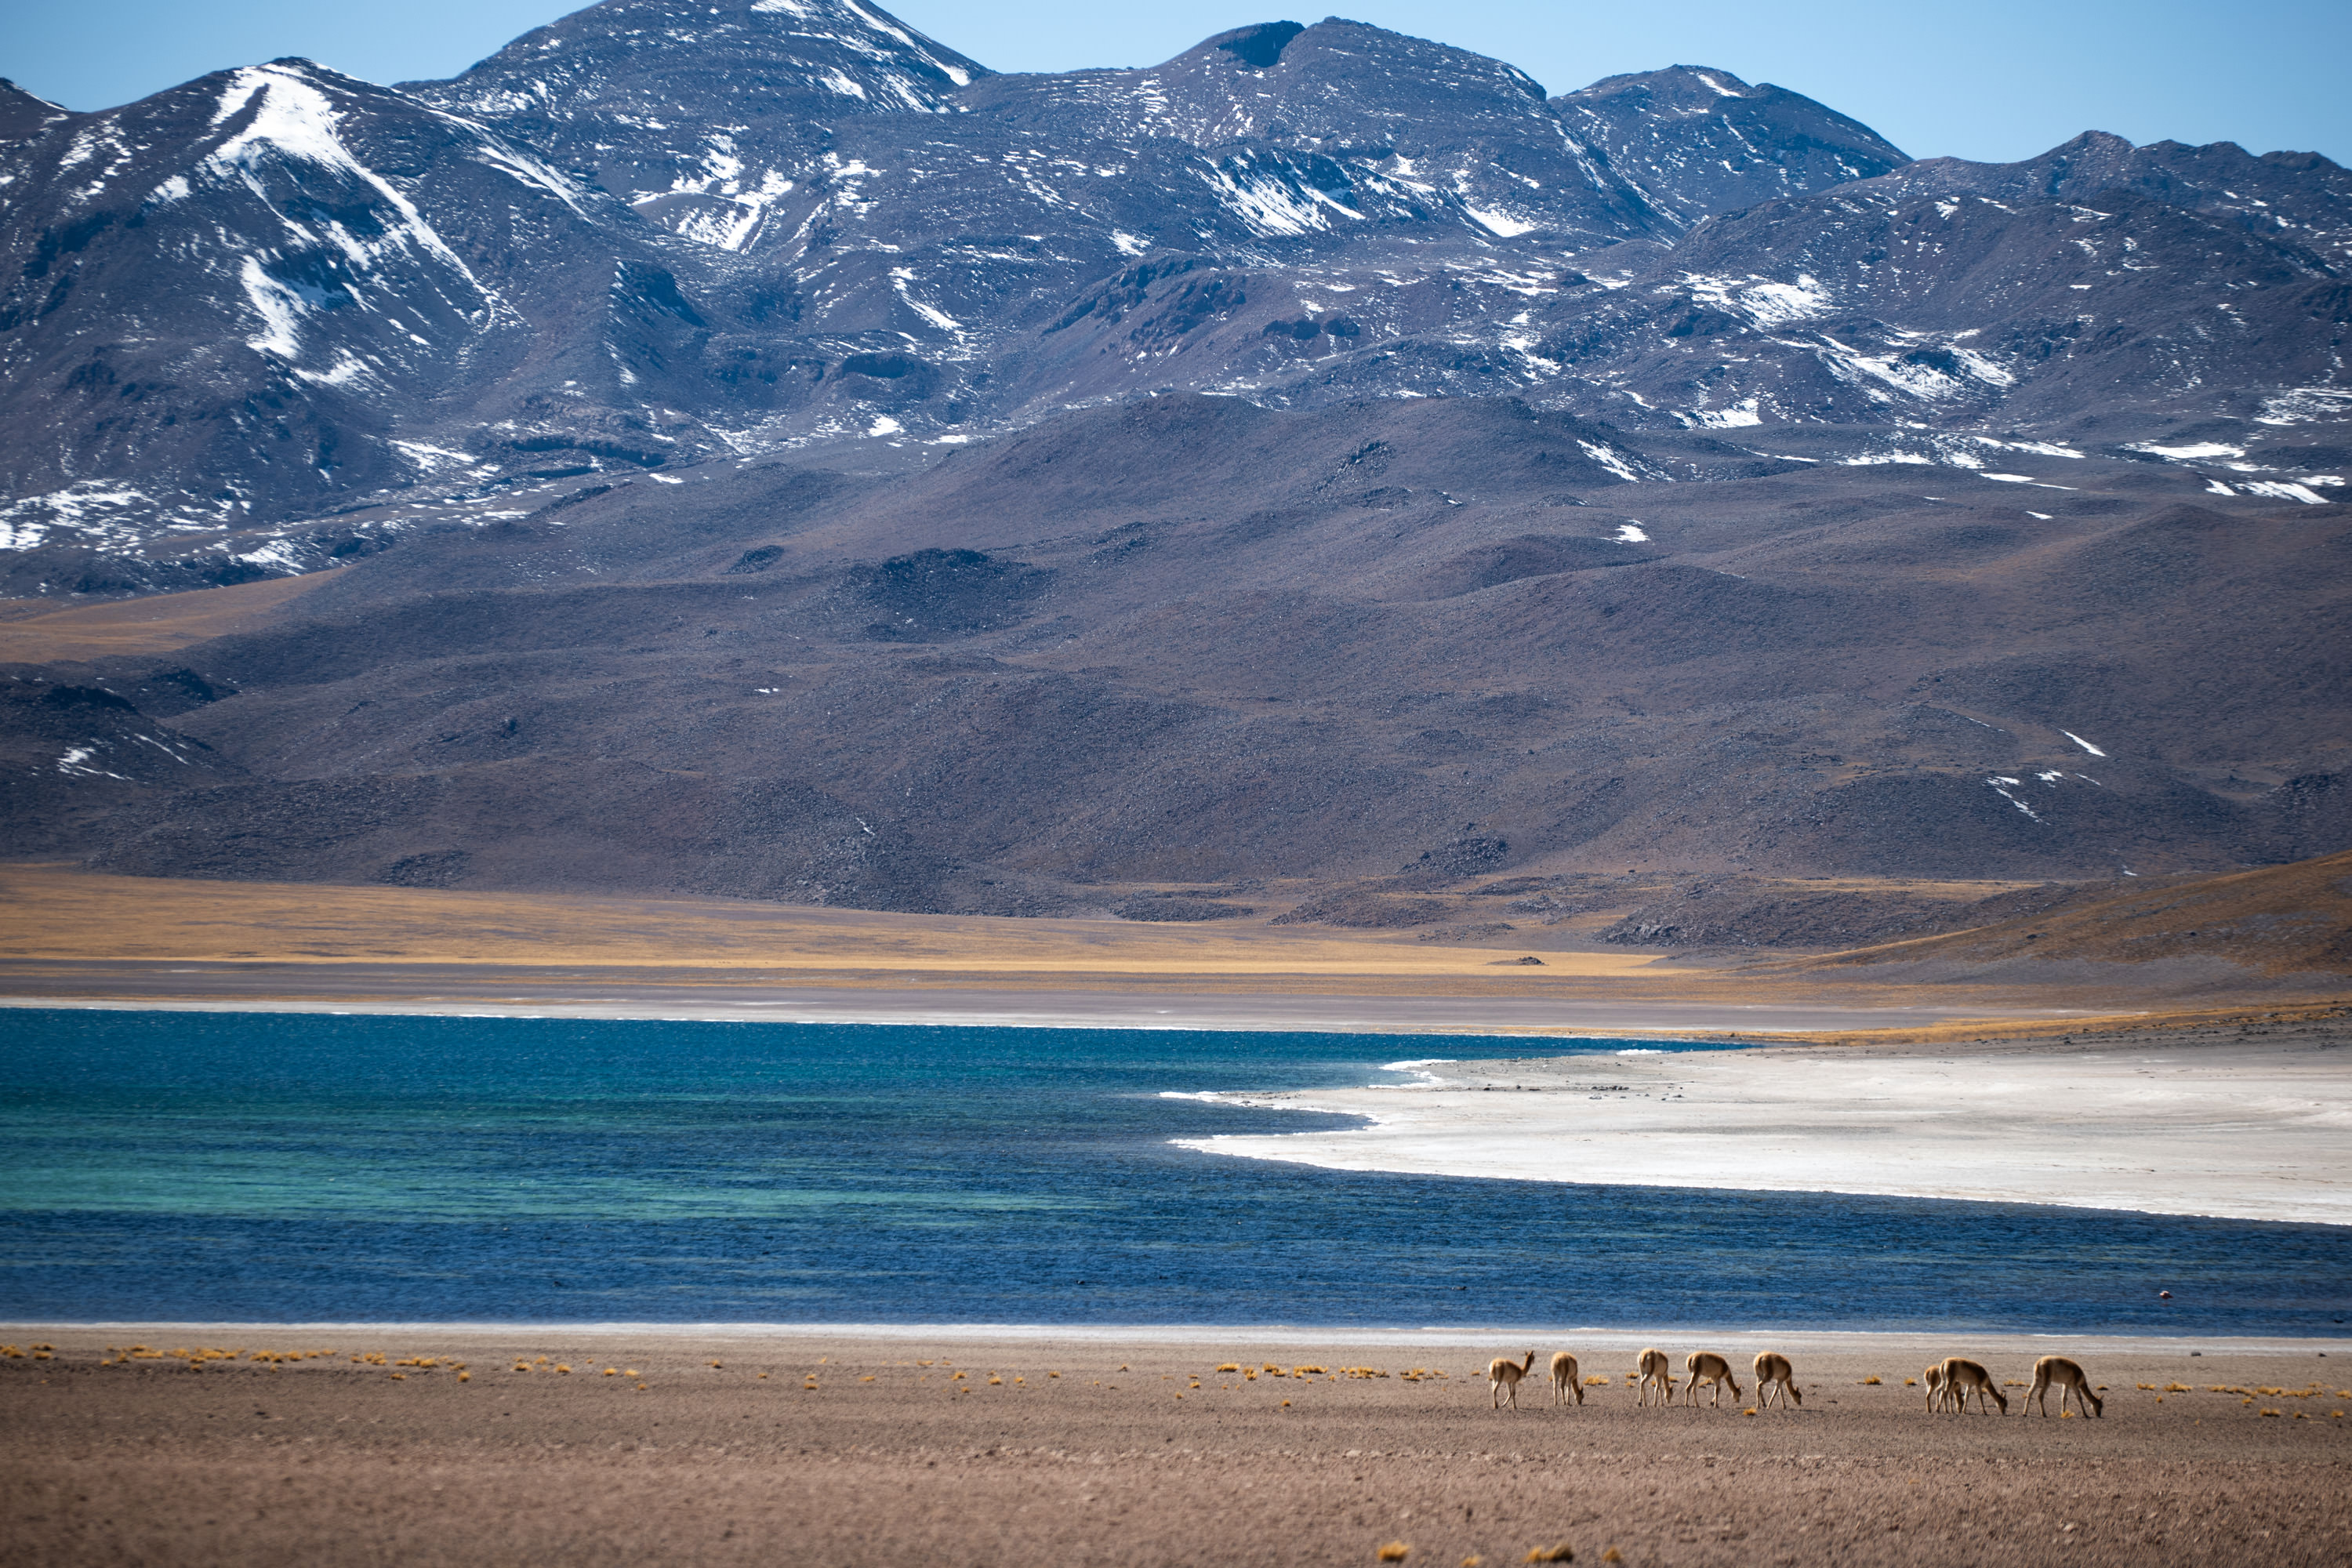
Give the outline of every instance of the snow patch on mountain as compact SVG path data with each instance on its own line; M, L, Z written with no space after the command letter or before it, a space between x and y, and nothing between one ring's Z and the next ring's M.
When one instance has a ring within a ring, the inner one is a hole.
M221 94L211 125L245 121L214 147L200 167L210 177L240 182L277 216L289 237L302 246L331 246L361 269L372 268L391 251L420 251L462 280L486 315L500 304L401 189L357 158L338 133L341 116L326 91L296 69L270 64L236 70ZM301 352L298 319L314 307L299 287L268 272L262 258L247 255L238 269L238 279L262 329L247 342L258 352L292 360ZM374 194L394 216L373 237L362 237L341 216L313 201L299 217L268 182L276 174L289 173L297 192L302 190L303 172L289 164L306 164L357 183Z
M1759 329L1773 330L1814 319L1829 312L1832 303L1829 291L1811 275L1801 272L1793 281L1782 282L1753 276L1736 279L1685 273L1678 280L1696 300L1739 316Z

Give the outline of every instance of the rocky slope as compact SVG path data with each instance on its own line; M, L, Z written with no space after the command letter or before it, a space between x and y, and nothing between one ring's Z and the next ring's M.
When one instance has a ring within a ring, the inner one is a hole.
M355 564L298 602L302 620L170 654L18 672L24 680L121 692L142 718L210 747L216 771L145 791L95 826L67 813L87 784L37 748L89 742L44 732L4 784L21 844L137 873L659 889L1001 913L1118 909L1152 891L1275 913L1342 890L1374 903L1317 906L1313 917L1411 927L1470 917L1458 894L1494 879L1685 868L1770 878L2115 879L2297 858L2352 841L2343 735L2348 508L2209 493L2178 468L2112 458L2000 454L2051 477L2018 486L1962 468L1771 460L1701 432L1639 437L1496 399L1386 400L1301 412L1172 394L1075 416L892 476L761 460L675 485L586 486L573 503L481 529L448 527Z

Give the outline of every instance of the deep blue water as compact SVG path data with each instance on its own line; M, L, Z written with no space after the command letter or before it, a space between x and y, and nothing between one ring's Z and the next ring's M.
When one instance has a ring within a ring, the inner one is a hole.
M54 1011L0 1012L0 1319L975 1321L1125 1324L1999 1327L2059 1331L2336 1332L2352 1313L2352 1228L2198 1220L1999 1205L1348 1174L1171 1149L1170 1138L1328 1126L1336 1120L1161 1099L1162 1091L1379 1082L1384 1060L1528 1053L1527 1042L1407 1037Z

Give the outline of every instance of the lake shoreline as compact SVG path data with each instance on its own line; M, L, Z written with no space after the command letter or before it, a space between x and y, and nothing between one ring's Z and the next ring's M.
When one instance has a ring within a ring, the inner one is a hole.
M64 1335L85 1350L135 1341L290 1342L302 1335L428 1342L443 1355L494 1357L521 1342L580 1339L666 1347L678 1353L699 1354L708 1347L756 1345L960 1343L1003 1353L1060 1344L1121 1347L1182 1354L1203 1345L1349 1354L1362 1349L1459 1351L1514 1339L1568 1340L1601 1353L1633 1355L1653 1342L1699 1343L1750 1356L1760 1349L1804 1350L1817 1355L1917 1358L1962 1339L1982 1353L2030 1360L2062 1345L2094 1345L2104 1354L2137 1356L2342 1358L2352 1378L2352 1328L2336 1335L2158 1333L2137 1330L2058 1331L1963 1327L1864 1329L1688 1326L1613 1327L1514 1323L1424 1328L1338 1325L804 1322L512 1321L29 1321L0 1320L0 1340L11 1342Z

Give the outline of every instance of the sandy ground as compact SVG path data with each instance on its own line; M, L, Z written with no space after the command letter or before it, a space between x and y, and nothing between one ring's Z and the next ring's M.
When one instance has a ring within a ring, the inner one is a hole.
M292 602L332 578L330 571L218 588L58 607L53 601L18 600L0 605L0 662L35 663L173 651L208 638L257 629L284 618Z
M329 968L352 977L380 970L395 991L423 973L513 972L591 986L599 977L667 975L677 984L734 973L775 982L867 985L925 982L1063 986L1120 978L1225 976L1247 984L1294 978L1338 983L1368 977L1419 982L1473 981L1506 986L1568 978L1623 978L1655 970L1652 981L1671 990L1681 976L1656 967L1659 952L1617 948L1548 954L1519 974L1496 973L1495 959L1516 960L1523 951L1415 942L1409 935L1219 921L1200 924L913 914L705 898L668 899L135 878L87 872L66 864L0 865L0 955L23 973L48 964L199 965L184 975L259 963L294 972Z
M1424 1064L1416 1085L1283 1095L1216 1096L1232 1103L1349 1112L1377 1119L1361 1130L1210 1138L1187 1144L1208 1152L1360 1171L1690 1187L1837 1192L2015 1202L2266 1220L2352 1224L2352 1023L2320 1023L2198 1036L2162 1032L2103 1038L2088 1048L2053 1040L2034 1046L1770 1047L1699 1053L1626 1054Z
M1591 995L1432 994L1410 986L1348 991L1259 985L1213 992L1166 984L1110 990L1047 984L985 989L935 985L830 987L782 983L756 975L713 975L687 984L657 973L561 976L499 971L352 973L332 969L215 971L197 977L116 967L32 974L0 962L0 1007L80 1005L120 1009L645 1018L874 1025L1307 1031L1416 1035L1643 1037L1931 1029L1961 1021L2030 1020L2043 1026L2065 1010L1934 1005L1929 997L1874 1005L1791 995L1779 1002Z
M2352 1344L2087 1341L2065 1345L2107 1389L2104 1419L2024 1418L2013 1386L2009 1415L1927 1415L1906 1378L1942 1353L1970 1353L2005 1381L2024 1379L2050 1341L1828 1336L1781 1344L1797 1363L1803 1408L1751 1415L1750 1338L1704 1340L1734 1359L1746 1397L1712 1408L1636 1409L1625 1378L1641 1339L1621 1334L1472 1344L1450 1338L1190 1333L1180 1340L841 1336L551 1330L250 1328L2 1331L17 1348L55 1342L54 1359L0 1363L0 1563L783 1563L1365 1564L1402 1542L1408 1565L1509 1564L1564 1544L1587 1564L2343 1563L2352 1552ZM1539 1361L1516 1411L1490 1409L1486 1359L1535 1348ZM1555 1347L1579 1352L1580 1377L1608 1377L1581 1407L1553 1408L1543 1361ZM106 1363L105 1345L240 1350L194 1373L176 1358ZM1306 1377L1218 1372L1217 1367L1327 1367ZM278 1365L250 1357L331 1348L334 1355ZM1675 1358L1701 1340L1660 1335Z

